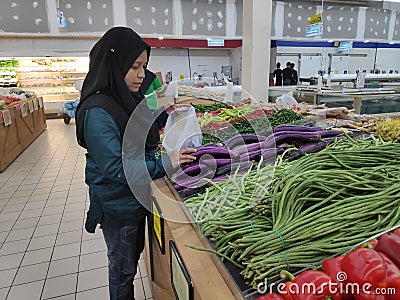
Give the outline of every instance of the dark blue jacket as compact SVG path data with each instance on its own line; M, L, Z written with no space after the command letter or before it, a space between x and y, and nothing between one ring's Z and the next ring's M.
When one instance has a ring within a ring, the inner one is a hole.
M104 109L100 107L92 107L86 110L85 115L84 131L87 148L85 173L86 177L85 182L89 186L90 204L85 227L88 232L94 232L97 224L106 224L111 227L118 228L124 226L133 224L142 219L146 216L147 211L133 195L130 189L124 172L122 160L122 146L123 134L113 117ZM148 172L153 179L157 179L163 177L168 169L172 170L172 164L168 157L162 160L155 158L155 151L148 151L146 154L146 164Z

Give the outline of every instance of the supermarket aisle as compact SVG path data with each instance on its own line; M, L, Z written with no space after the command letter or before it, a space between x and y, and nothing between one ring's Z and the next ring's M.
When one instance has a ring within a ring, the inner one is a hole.
M74 300L108 299L106 247L100 229L95 235L86 233L83 226L89 199L84 179L84 150L78 146L75 140L75 126L73 122L68 126L59 120L48 120L48 129L5 170L0 177L0 300L36 300L41 299ZM152 299L143 259L141 259L135 282L135 296L137 300Z

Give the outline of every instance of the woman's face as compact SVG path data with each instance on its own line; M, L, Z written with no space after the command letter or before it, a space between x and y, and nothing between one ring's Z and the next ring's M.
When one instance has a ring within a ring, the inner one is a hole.
M132 92L137 92L139 89L142 83L145 76L145 69L147 66L147 52L145 49L139 56L131 67L128 71L124 78L129 90Z

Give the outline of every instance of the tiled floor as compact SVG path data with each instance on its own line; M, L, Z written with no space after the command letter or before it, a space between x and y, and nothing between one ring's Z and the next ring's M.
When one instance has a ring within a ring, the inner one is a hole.
M0 300L32 300L45 299L68 300L97 300L108 299L106 247L100 229L94 234L87 234L83 227L88 201L88 194L84 179L85 150L78 146L75 140L75 124L66 125L60 119L47 121L48 129L0 175ZM135 296L137 300L152 299L143 259L141 258L135 282Z

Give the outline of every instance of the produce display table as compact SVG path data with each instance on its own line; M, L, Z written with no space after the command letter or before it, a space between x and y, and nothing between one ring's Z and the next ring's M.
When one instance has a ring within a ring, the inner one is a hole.
M206 154L215 157L216 172L211 174L212 186L203 193L197 189L194 178L190 183L182 173L172 176L173 184L166 178L155 181L151 184L153 198L148 226L145 260L154 299L256 299L263 286L272 288L282 281L281 272L290 272L296 275L308 268L318 266L329 258L346 252L382 235L383 231L390 231L399 226L398 193L397 176L387 170L388 166L399 173L398 157L400 152L399 144L386 142L369 135L364 138L334 130L291 124L296 118L289 120L289 111L299 117L294 111L282 108L267 116L273 125L274 131L266 137L262 146L258 137L245 132L223 141L225 146L208 144L197 152L198 163L194 162L186 170L185 175L199 175L195 172L210 166L200 160ZM214 105L207 107L197 106L199 123L204 124L206 114L218 110L218 117L232 122L235 126L241 122L240 113L245 116L258 115L252 109L246 113L248 103L242 103L227 108ZM248 158L252 162L260 160L260 164L248 172L229 174L230 165L238 156L232 152L243 153L239 161L244 162L243 148L249 153ZM291 137L285 137L284 147L292 147L289 154L278 145L269 145L270 141L282 135L282 131ZM338 216L338 210L343 211L344 218L334 218L326 223L326 216ZM315 145L310 148L310 136L318 135ZM246 147L237 143L237 139L246 137ZM283 155L276 161L271 156L279 152ZM347 213L356 206L360 214ZM346 175L354 179L354 184L348 184ZM376 176L380 176L378 189L372 185L377 181ZM327 140L333 136L341 136L340 140ZM320 178L324 178L324 184L309 184L318 182ZM394 187L393 199L388 195ZM230 159L220 159L221 155ZM382 155L381 160L374 159Z
M388 101L388 102L400 95L393 89L363 89L359 90L353 89L345 89L341 91L328 90L316 91L315 88L290 86L291 87L276 87L270 88L270 96L272 101L277 97L285 93L292 91L295 98L299 101L303 101L318 105L324 103L337 102L348 101L352 101L353 108L357 114L361 113L363 103L373 102L379 100Z
M155 200L159 206L158 210L164 216L163 227L163 243L165 254L162 253L154 231L154 220L149 222L148 231L148 240L144 252L147 271L152 292L153 298L162 300L175 299L174 292L171 283L171 276L170 254L169 240L174 241L193 284L193 299L243 299L238 289L228 273L224 269L216 255L206 252L202 252L186 247L188 245L202 248L206 247L207 243L196 230L196 225L191 224L182 203L174 194L163 178L152 182L152 190Z
M219 102L219 101L212 100L208 99L202 99L191 97L183 96L179 96L178 99L177 103L180 104L213 104ZM158 106L160 107L163 105L171 103L174 103L174 98L172 97L161 97L159 98L158 99Z
M38 98L30 98L25 101L19 102L11 106L8 106L0 110L1 114L0 119L0 172L4 171L8 165L9 165L47 128L42 98Z

